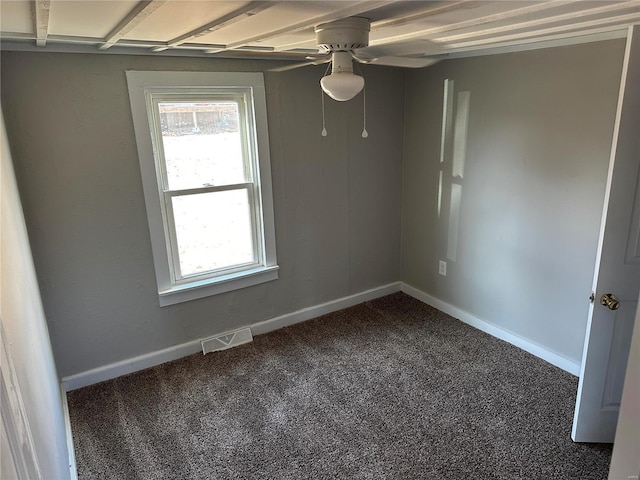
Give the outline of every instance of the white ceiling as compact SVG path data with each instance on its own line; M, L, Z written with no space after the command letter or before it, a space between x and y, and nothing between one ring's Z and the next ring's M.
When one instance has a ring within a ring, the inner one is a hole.
M3 49L30 49L46 51L88 51L108 53L133 53L263 57L300 59L316 51L314 25L350 16L361 16L371 19L370 45L392 48L415 57L428 56L462 56L499 51L533 48L554 44L574 43L624 35L627 26L640 22L640 0L578 1L574 0L518 1L375 1L229 1L207 0L0 0L0 37Z

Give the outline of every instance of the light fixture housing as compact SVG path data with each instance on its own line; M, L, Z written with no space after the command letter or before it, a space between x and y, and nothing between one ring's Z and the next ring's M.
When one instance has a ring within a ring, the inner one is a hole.
M364 79L360 76L354 74L353 70L352 55L348 52L340 51L332 53L332 73L322 78L320 82L323 91L329 96L335 100L340 101L347 101L355 97L364 88Z

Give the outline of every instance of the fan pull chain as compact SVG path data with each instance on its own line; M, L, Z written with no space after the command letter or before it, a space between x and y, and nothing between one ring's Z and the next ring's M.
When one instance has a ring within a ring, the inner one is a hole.
M324 92L321 87L321 94L322 116L322 130L321 135L324 137L328 136L327 135L327 131L325 127L325 105L324 96L325 96ZM330 69L332 64L330 61L328 65L324 75L322 76L326 76Z
M324 137L328 136L327 135L327 131L325 127L325 106L324 97L324 93L321 89L321 93L322 113L322 130L321 135Z
M363 89L363 128L362 135L363 139L368 137L368 133L366 129L366 84Z
M368 137L368 133L366 129L366 81L365 84L363 88L363 125L362 138L366 138ZM364 76L360 67L358 63L355 63L356 68L358 73L364 78Z

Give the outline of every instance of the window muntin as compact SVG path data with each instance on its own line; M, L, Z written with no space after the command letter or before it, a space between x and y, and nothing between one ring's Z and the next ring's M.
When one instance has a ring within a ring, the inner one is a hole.
M278 278L276 257L265 95L262 73L202 72L139 72L127 71L127 75L151 238L160 305L168 305L249 286Z

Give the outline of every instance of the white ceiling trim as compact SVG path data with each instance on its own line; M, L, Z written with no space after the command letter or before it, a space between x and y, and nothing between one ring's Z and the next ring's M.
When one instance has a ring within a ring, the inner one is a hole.
M100 50L104 50L109 48L115 44L134 28L151 15L160 7L168 1L166 0L143 0L136 5L107 36L104 40L104 43L100 46Z
M195 3L178 0L124 0L115 10L108 0L0 0L3 30L0 34L2 50L63 51L65 43L69 50L93 53L126 53L153 55L217 56L229 58L299 59L318 52L314 32L317 25L352 16L371 18L370 54L374 56L414 56L440 58L505 49L529 49L556 41L575 43L640 22L640 0L529 0L525 1L473 0L412 1L408 0L289 1L279 0L231 0L218 5L218 0L199 0Z
M519 42L509 42L488 46L483 45L461 49L447 49L441 53L431 56L435 58L448 59L463 58L534 50L624 38L627 36L628 27L624 25L599 28L577 34L560 34L542 38L525 39ZM251 50L239 49L221 52L217 57L224 59L237 59L267 61L298 60L302 58L300 54L288 52L273 52L267 56ZM47 51L54 53L98 53L94 45L103 39L84 37L84 42L56 41L55 37L49 36L47 44ZM13 34L12 38L2 40L2 51L43 51L33 44L27 43L24 39L34 39L34 35L26 34ZM100 54L131 55L153 55L147 42L143 45L136 45L132 42L124 47L117 44L108 50L100 51ZM211 45L199 45L200 48L183 48L170 49L162 53L163 56L194 57L206 58L211 56L203 51ZM311 66L315 62L309 62Z
M410 33L394 36L385 37L371 42L372 46L382 44L395 43L403 41L412 40L433 36L440 33L472 27L476 27L495 22L509 19L567 5L580 0L567 0L565 1L547 1L543 3L528 6L468 20L461 22L457 22L437 27L419 30Z
M592 29L577 33L562 33L541 37L522 39L518 41L504 42L488 45L478 45L462 48L446 48L446 53L442 56L445 58L464 58L478 56L533 50L595 42L620 38L627 38L628 27L625 25L617 25L613 26Z
M444 5L430 6L421 11L406 15L372 22L371 29L375 30L404 25L409 23L436 15L452 11L459 10L467 6L467 4L472 4L474 0L459 0L461 1L450 2Z
M443 37L438 37L438 41L443 42L452 42L481 36L494 35L515 30L519 30L557 22L560 21L575 20L589 16L629 9L640 5L640 1L635 0L623 3L615 3L601 7L568 13L540 19L517 23L504 26L485 29L480 32L471 32Z
M100 53L107 53L114 48L118 48L121 54L125 48L147 49L145 51L138 51L134 54L149 54L156 49L160 49L167 46L165 43L151 40L120 40L107 50L100 50ZM100 37L74 36L72 35L48 35L48 47L55 43L58 44L81 45L88 47L93 47L100 45L104 42L104 38ZM29 33L9 32L1 32L2 40L1 46L3 50L13 50L28 51L30 48L16 48L16 44L7 42L15 41L36 40L35 36ZM192 51L197 50L203 53L215 45L198 43L183 43L169 50L182 51ZM258 54L273 51L268 47L249 46L245 47L239 47L233 51L249 52ZM304 57L307 53L300 51L298 52L278 52L273 58L278 58L299 59ZM98 53L97 51L88 50L89 52ZM219 45L220 49L223 49L224 45ZM262 59L270 59L271 55L268 58L262 57ZM167 54L168 50L162 54Z
M548 36L558 33L567 36L579 34L580 35L591 29L611 25L615 27L620 26L625 26L631 23L640 21L640 12L630 14L589 21L554 27L534 31L475 40L466 42L454 43L447 45L446 49L461 49L479 46L496 45L523 41L527 39L543 39Z
M253 1L247 5L207 24L169 41L166 46L152 48L153 53L163 51L169 48L174 48L189 41L208 34L237 22L249 16L253 16L266 9L274 5L277 2L257 1ZM208 48L212 47L209 44Z
M245 38L239 41L226 45L221 49L213 49L207 50L207 53L219 53L225 50L231 50L248 45L254 42L275 38L282 35L295 33L315 26L324 23L355 15L381 7L388 4L388 1L376 1L367 0L356 3L356 5L351 5L342 9L334 10L329 14L319 16L269 32ZM279 46L277 50L283 50Z
M35 0L34 5L34 19L36 35L36 45L39 47L45 47L48 35L50 11L50 0Z

